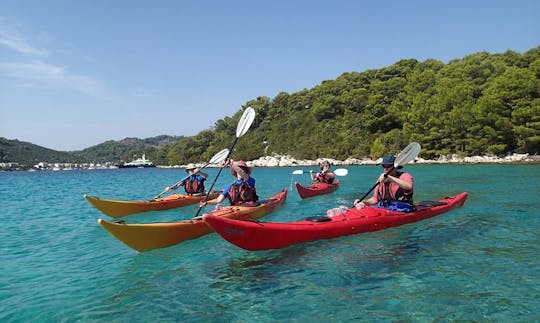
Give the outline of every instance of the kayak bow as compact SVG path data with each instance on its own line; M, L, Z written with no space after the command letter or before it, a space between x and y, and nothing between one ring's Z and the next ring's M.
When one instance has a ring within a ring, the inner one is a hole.
M132 201L126 200L118 200L104 199L97 197L86 195L84 195L84 198L97 209L106 215L115 218L119 218L127 215L150 211L161 211L185 206L195 204L203 200L206 196L196 195L172 194L165 197L145 201L143 200L136 200ZM208 199L212 199L218 196L220 193L213 193L208 196Z

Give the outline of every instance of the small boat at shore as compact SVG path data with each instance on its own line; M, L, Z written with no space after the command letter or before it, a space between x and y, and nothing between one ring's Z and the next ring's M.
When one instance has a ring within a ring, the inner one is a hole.
M156 167L151 161L146 159L145 154L143 154L142 157L126 163L119 165L119 168L145 168Z

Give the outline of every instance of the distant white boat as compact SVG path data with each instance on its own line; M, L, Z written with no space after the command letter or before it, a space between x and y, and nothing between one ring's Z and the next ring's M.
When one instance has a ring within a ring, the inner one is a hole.
M130 162L119 165L119 168L141 168L156 167L151 161L146 159L145 154L143 154L142 158L139 158Z

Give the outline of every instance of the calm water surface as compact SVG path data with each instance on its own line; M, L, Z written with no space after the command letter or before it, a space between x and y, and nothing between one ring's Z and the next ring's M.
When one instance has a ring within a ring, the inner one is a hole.
M540 220L538 206L540 191L540 165L413 165L405 168L415 176L416 200L431 200L465 191L470 194L464 207L432 219L382 231L302 244L279 250L252 252L237 248L214 234L168 248L139 253L127 247L109 235L95 222L99 218L107 218L83 199L84 194L116 199L149 199L186 174L182 169L132 169L43 172L0 172L1 231L0 322L138 321L182 322L201 321L215 322L326 321L540 321ZM265 221L290 221L313 215L320 215L339 205L346 205L371 187L381 168L374 166L348 167L349 175L340 178L343 185L335 193L302 201L291 187L294 180L307 184L310 175L290 175L295 168L257 168L254 172L260 197L270 196L283 188L290 189L286 205L278 211L265 217ZM134 215L125 218L128 223L170 221L192 217L197 211L197 205L178 209ZM219 188L231 180L231 175L223 171L215 187ZM211 180L218 171L210 169Z

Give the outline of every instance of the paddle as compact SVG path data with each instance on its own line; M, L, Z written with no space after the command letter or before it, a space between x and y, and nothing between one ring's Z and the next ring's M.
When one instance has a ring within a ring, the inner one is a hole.
M421 149L420 145L416 142L412 142L400 152L395 159L393 167L385 173L385 177L396 168L404 165L414 160L418 155ZM361 201L376 188L379 183L380 182L376 182L373 186L368 192L364 194L364 196L359 199Z
M336 169L333 171L332 171L335 175L340 176L345 176L348 174L348 170L347 169L339 168L341 169ZM299 170L295 170L291 173L294 175L304 174L305 173L309 173L309 171Z
M224 160L229 154L229 150L226 148L215 154L209 162L204 164L200 169L201 170L208 166L210 164L215 164L220 162ZM187 176L170 187L174 189L184 181L190 177L192 175ZM168 191L166 190L165 190L159 194L155 197L152 199L154 200L158 198L162 195Z
M248 107L243 113L241 117L237 126L236 133L236 137L225 159L227 159L230 153L233 149L237 142L239 138L245 134L248 131L254 120L255 115L255 111L252 107ZM208 192L212 191L213 188L224 167L221 167L212 184ZM200 205L199 208L194 218L197 218L202 208ZM207 194L203 202L207 201L208 196Z

